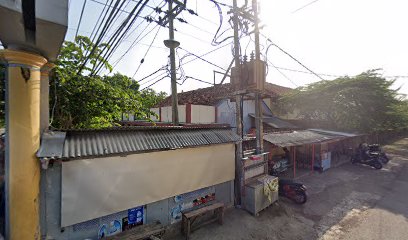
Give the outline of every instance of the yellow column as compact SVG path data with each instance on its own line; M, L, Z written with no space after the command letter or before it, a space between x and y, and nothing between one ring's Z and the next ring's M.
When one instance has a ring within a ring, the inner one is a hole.
M39 147L40 137L40 69L48 60L38 55L25 52L5 49L0 52L0 58L2 58L8 63L7 76L8 97L6 100L8 112L6 114L7 132L6 134L8 138L6 167L8 203L6 207L8 211L8 236L10 240L40 239L39 218L39 195L40 165L38 160L35 155Z
M41 74L40 95L40 132L41 134L46 130L49 128L49 110L50 112L49 105L49 73L55 66L55 64L51 63L46 63L41 69Z

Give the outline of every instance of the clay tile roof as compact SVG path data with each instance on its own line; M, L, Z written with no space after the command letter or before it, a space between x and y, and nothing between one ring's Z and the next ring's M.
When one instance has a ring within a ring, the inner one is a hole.
M230 83L225 83L227 84L218 85L210 87L198 89L186 92L178 93L178 104L181 105L189 104L200 105L208 105L213 106L219 101L226 98L231 97L234 91ZM288 92L293 89L285 87L269 83L265 83L265 92L272 97L280 96ZM155 106L157 107L171 106L171 95Z

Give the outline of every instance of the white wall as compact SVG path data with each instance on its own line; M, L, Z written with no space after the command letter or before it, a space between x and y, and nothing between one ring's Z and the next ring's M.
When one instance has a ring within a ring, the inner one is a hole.
M215 123L215 108L214 106L198 105L191 105L191 123Z
M123 120L126 121L134 121L135 119L134 120L134 115L129 113L123 113Z
M168 107L162 107L161 110L161 121L164 122L172 122L172 107L170 106L166 106ZM178 108L179 122L185 122L186 120L186 106L184 105L178 105Z
M160 109L158 108L151 108L150 110L158 115L157 116L157 117L153 115L150 116L150 119L153 121L159 121L159 119Z
M168 198L177 195L229 181L235 179L235 147L233 143L225 144L139 154L134 154L126 156L116 156L93 159L87 159L62 162L61 226L68 226L107 215Z

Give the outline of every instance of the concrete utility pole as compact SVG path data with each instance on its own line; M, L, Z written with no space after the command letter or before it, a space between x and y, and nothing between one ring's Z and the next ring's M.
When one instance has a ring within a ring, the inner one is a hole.
M256 127L256 150L257 154L259 154L263 152L263 136L262 105L262 101L261 94L258 90L255 94L255 111L256 119L255 123ZM258 11L257 0L252 0L252 10L253 8L255 23L254 21L255 27L255 59L257 62L260 61L260 57L259 36L259 28ZM255 68L256 71L259 71L259 68ZM256 76L260 76L260 74L256 74Z
M239 142L236 146L236 178L235 189L236 205L241 205L241 188L244 182L243 175L243 168L242 159L243 155L242 142ZM239 82L241 78L240 64L241 66L240 59L239 45L238 20L239 22L238 16L237 9L238 11L237 4L237 0L233 0L233 14L234 36L234 56L235 66L237 70L236 78L237 76ZM236 94L236 129L237 133L241 138L243 134L242 128L241 107L242 96L240 94Z
M174 26L173 22L175 15L174 17L173 8L173 0L169 0L168 2L169 36L169 40L165 40L164 42L165 46L169 48L170 50L170 62L171 80L172 112L172 121L174 125L179 125L178 107L177 84L176 71L175 48L177 48L180 44L180 43L174 40Z

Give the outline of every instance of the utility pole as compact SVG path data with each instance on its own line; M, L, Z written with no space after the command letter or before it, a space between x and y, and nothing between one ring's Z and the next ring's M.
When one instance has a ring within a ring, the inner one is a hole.
M173 0L168 0L168 12L169 34L169 40L165 40L164 42L165 46L169 48L170 50L170 62L171 82L172 110L172 119L173 125L179 125L178 107L177 84L176 71L175 48L177 48L180 44L180 43L174 40L174 25L173 21L175 16L173 12Z
M236 174L235 191L236 205L241 206L241 189L243 186L244 182L242 158L243 156L242 142L240 141L236 146ZM238 79L239 83L241 79L240 62L240 54L239 50L240 48L239 43L238 20L239 22L238 15L237 0L233 0L233 14L234 36L234 55L235 67L237 70L236 76ZM236 94L236 127L237 135L241 137L243 136L241 111L241 107L242 97L240 94Z
M261 94L258 90L255 94L255 111L256 139L256 150L257 154L259 154L263 152L263 136L262 105L262 101ZM255 36L255 59L257 63L260 61L259 34L259 30L258 9L257 0L252 0L252 7L254 14ZM256 67L255 71L260 71L260 69ZM258 77L262 75L258 73L255 75Z

